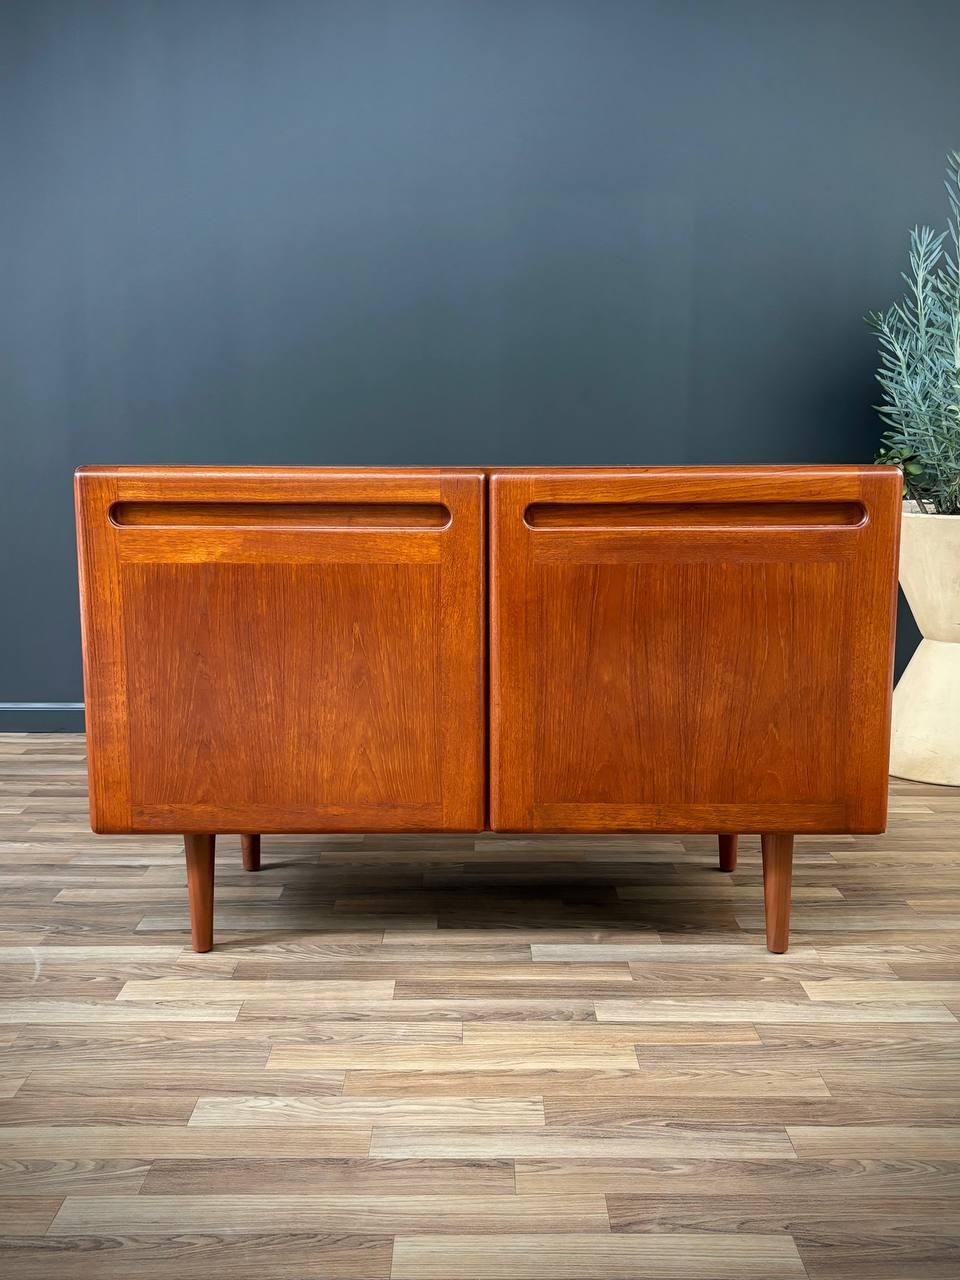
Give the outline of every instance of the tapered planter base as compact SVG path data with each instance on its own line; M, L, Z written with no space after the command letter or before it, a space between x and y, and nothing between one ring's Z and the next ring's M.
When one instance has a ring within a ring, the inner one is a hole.
M960 643L923 639L897 685L894 695L890 770L892 774L901 778L960 787Z
M923 638L915 654L896 687L893 700L890 772L898 777L936 784L960 786L960 515L924 514L909 502L904 505L901 536L900 582Z

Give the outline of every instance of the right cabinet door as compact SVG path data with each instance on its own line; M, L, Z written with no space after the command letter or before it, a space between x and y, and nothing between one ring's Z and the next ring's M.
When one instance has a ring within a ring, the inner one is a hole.
M492 474L490 491L491 721L490 825L499 830L838 832L882 830L885 822L901 477L893 467L612 470L518 470Z

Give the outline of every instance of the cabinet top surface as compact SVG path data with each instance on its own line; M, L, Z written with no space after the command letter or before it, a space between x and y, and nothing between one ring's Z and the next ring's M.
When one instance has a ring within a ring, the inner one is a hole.
M897 467L862 463L844 464L673 465L655 466L626 465L502 466L467 465L459 466L246 466L222 465L87 465L76 468L76 476L110 476L115 475L153 477L158 475L203 476L235 475L302 478L309 475L340 476L413 475L436 476L468 474L534 476L567 475L591 475L690 474L727 476L749 474L766 475L879 474L898 475Z

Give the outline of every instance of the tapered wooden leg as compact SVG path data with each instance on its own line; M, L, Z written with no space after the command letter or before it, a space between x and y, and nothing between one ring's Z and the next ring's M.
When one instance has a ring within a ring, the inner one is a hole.
M213 946L213 923L215 835L210 834L184 835L193 951L198 952L208 952Z
M241 836L243 868L247 871L259 871L261 864L261 852L260 848L261 838L259 834L248 834Z
M734 834L718 834L719 848L719 866L721 871L728 872L734 872L737 863L738 835Z
M766 833L761 835L765 915L767 949L774 954L787 951L789 939L793 852L794 838L792 834Z

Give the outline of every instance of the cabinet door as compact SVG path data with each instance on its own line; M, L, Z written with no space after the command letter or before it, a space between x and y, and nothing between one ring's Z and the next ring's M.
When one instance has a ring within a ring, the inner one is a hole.
M76 480L92 819L95 830L191 832L476 829L484 823L484 478L482 472L121 468L81 470Z
M882 830L885 816L900 482L896 469L848 467L504 472L491 477L491 825L502 830L861 831Z

